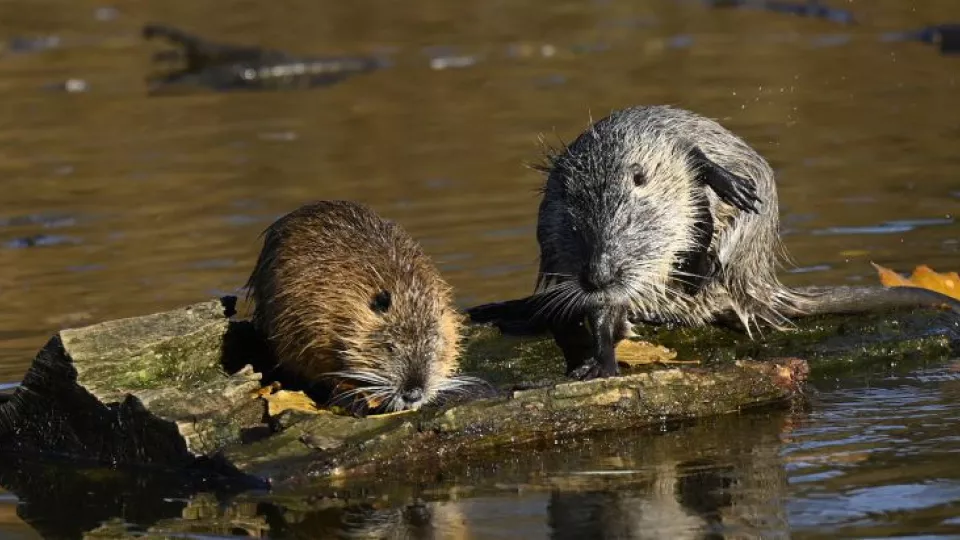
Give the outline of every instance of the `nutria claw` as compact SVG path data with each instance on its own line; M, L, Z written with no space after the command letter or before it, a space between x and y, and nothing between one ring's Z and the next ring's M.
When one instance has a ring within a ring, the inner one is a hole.
M722 201L746 212L758 213L756 203L762 203L761 199L757 194L757 189L755 183L748 179L733 174L711 160L697 147L693 147L689 152L698 170L698 179L713 190Z
M568 373L568 377L582 381L587 381L605 377L601 365L593 359L589 359L579 366ZM618 373L614 373L613 376L618 375Z
M708 184L724 202L728 203L745 212L757 213L758 211L756 204L762 202L760 198L756 195L756 187L744 179L731 175L731 180L716 181L716 175L713 180Z

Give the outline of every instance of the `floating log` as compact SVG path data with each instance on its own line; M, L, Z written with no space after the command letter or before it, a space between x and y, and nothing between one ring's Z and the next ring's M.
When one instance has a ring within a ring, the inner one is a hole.
M633 369L621 377L583 382L564 380L560 353L549 338L503 338L494 329L477 325L468 331L463 368L487 380L496 391L477 399L463 399L409 413L356 417L324 411L270 410L262 375L268 354L248 322L235 317L236 298L227 297L170 311L61 331L40 350L19 388L0 408L0 452L25 456L50 456L118 465L152 465L241 477L283 485L335 481L392 470L443 467L452 460L481 459L500 448L545 438L603 430L633 428L801 400L808 369L806 358L835 371L838 366L911 358L945 358L955 353L960 342L957 324L935 312L917 313L911 323L890 317L847 319L830 324L821 319L796 332L774 334L766 345L718 330L647 330L649 339L677 348L682 358L702 361L699 366Z

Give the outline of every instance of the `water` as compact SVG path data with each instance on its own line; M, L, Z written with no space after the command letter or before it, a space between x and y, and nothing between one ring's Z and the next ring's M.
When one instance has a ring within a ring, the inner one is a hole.
M523 165L540 159L538 139L567 140L611 109L642 103L673 103L718 119L764 153L778 172L785 239L797 265L785 278L791 284L873 282L870 260L905 272L917 264L956 271L960 244L958 59L939 55L932 46L888 40L888 34L960 19L960 8L951 0L854 2L837 5L856 12L857 27L752 10L709 10L697 2L563 1L420 3L289 1L280 6L246 0L202 4L177 0L128 3L46 0L40 5L20 0L0 3L0 112L0 382L19 380L36 350L59 328L163 310L238 289L247 277L259 247L257 235L273 218L313 198L362 200L406 227L435 259L464 305L527 293L533 284L538 175ZM951 454L957 451L955 381L946 367L931 366L886 380L827 386L810 413L775 413L717 420L656 435L602 437L590 443L592 459L570 449L544 468L522 459L504 482L530 489L478 489L463 497L435 496L427 502L443 537L501 537L601 530L600 521L654 537L683 537L678 531L718 531L729 536L871 537L960 533L959 491ZM140 41L139 27L150 20L174 24L208 37L314 55L387 54L392 66L323 89L273 93L192 93L150 98L145 92L151 54L161 47ZM14 515L15 495L0 492L0 535L35 535ZM628 475L575 475L598 468L641 471ZM20 512L55 521L32 500ZM563 526L554 526L557 505L592 510L562 511ZM562 488L540 489L546 477L563 479ZM338 523L343 514L328 511L317 520ZM461 478L461 492L477 479Z

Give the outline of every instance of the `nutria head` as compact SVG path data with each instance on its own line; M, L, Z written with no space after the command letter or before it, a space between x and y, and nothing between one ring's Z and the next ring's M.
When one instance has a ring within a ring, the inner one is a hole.
M254 322L271 343L280 365L308 381L336 379L341 397L362 392L370 402L379 402L388 410L417 409L443 391L457 389L468 383L466 377L457 377L461 317L452 304L451 291L421 247L396 224L382 219L364 205L340 201L326 201L309 205L279 219L265 233L264 245L256 268L247 285L256 303Z
M382 401L388 410L416 409L435 398L440 391L456 389L464 380L453 376L457 366L461 318L452 305L450 289L421 253L393 252L375 263L371 261L353 271L353 285L343 284L338 301L331 305L340 313L332 313L334 341L341 367L331 375L363 384L363 391L371 401Z

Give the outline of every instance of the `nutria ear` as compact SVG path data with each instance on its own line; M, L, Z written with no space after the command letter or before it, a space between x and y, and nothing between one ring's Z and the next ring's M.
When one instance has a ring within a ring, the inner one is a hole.
M756 203L762 202L756 193L756 187L751 180L733 174L708 158L699 148L694 146L689 152L693 167L697 172L697 177L704 185L708 186L719 196L721 200L743 211L758 213Z

